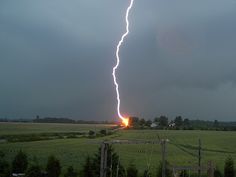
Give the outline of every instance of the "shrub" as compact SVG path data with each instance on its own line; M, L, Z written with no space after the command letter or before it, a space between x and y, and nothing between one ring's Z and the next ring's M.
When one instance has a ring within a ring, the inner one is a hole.
M151 177L151 175L149 171L150 170L145 170L143 176L141 177Z
M46 169L48 176L49 177L59 177L59 176L61 172L61 168L60 161L53 156L50 156L48 159L48 160L47 164Z
M31 168L30 166L26 172L25 177L42 177L41 170L40 166L36 165L32 165Z
M214 171L214 177L223 177L223 176L219 169L216 167L216 169Z
M94 172L95 168L94 170L93 165L92 159L88 156L87 155L86 161L83 167L82 172L83 177L90 177L95 176Z
M20 151L16 154L16 155L12 163L12 172L15 173L24 173L26 170L28 165L28 161L27 156L24 152Z
M133 163L130 163L130 164L127 169L127 177L138 177L138 171L136 167Z
M4 160L5 154L4 153L0 151L0 176L3 177L9 177L10 175L10 166L5 159Z
M66 173L65 173L64 177L77 177L78 175L78 174L74 169L72 166L69 166L67 169Z
M225 162L224 171L224 177L234 177L234 162L232 158L233 157L228 157Z

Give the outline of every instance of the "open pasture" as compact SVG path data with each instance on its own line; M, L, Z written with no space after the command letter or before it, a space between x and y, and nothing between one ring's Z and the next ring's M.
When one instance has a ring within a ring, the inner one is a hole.
M197 155L198 139L200 138L202 142L202 161L204 165L211 159L222 171L223 169L224 161L227 156L232 156L235 161L236 159L236 132L224 131L207 131L185 130L121 130L111 135L94 139L82 138L60 139L28 142L4 143L0 143L0 149L6 153L6 158L10 161L18 150L22 149L24 151L28 154L31 161L35 155L41 165L44 166L49 155L53 154L59 158L64 168L70 165L72 165L79 170L82 166L87 155L93 155L98 149L99 145L104 139L109 140L120 139L137 140L152 140L157 141L158 137L163 138L167 138L169 141L167 145L167 158L171 165L196 165L198 160ZM132 161L142 173L147 167L147 165L150 165L151 171L155 172L161 158L161 146L158 144L117 144L113 146L121 158L121 162L126 166ZM92 128L105 128L101 125L90 125L64 124L38 124L37 126L34 124L9 124L12 131L5 125L3 131L1 123L0 133L2 134L11 133L9 134L18 133L38 133L54 131L55 132L67 131L88 130ZM28 129L21 128L29 125ZM17 129L13 129L15 125Z
M53 123L19 123L5 122L1 122L0 125L0 135L28 134L47 133L55 133L72 132L76 132L87 131L91 130L96 131L103 129L111 128L112 127L116 125L108 124L73 124Z

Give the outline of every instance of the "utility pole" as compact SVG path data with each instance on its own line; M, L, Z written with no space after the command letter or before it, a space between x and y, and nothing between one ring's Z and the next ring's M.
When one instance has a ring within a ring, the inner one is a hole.
M111 159L110 172L110 177L112 177L113 172L112 171L113 166L112 165L113 162L111 161L113 160L112 157L112 152L111 154Z
M209 161L208 163L208 167L207 174L208 172L208 177L214 177L214 166L212 161Z
M101 155L100 170L100 177L106 177L107 167L107 157L108 143L103 142L101 145Z
M101 145L101 155L100 168L100 177L104 177L104 155L105 145L104 141Z
M138 140L115 140L103 142L101 144L101 153L100 170L100 177L107 177L107 156L109 144L161 144L162 146L162 153L164 161L164 170L166 167L165 168L166 150L166 142L168 142L168 139L163 140L161 141L156 141ZM116 172L116 176L118 176L120 168L120 156L119 159L117 166ZM112 172L112 163L111 165L111 174ZM164 175L163 177L165 177L165 174ZM165 173L165 169L164 172ZM112 159L111 160L112 162Z
M116 177L118 177L119 171L120 160L120 156L118 156L118 161L117 166Z
M202 176L201 175L201 140L199 137L199 141L198 154L198 168L199 166L198 173L198 177Z
M161 139L162 153L162 177L165 177L166 175L166 142L169 140L165 139Z

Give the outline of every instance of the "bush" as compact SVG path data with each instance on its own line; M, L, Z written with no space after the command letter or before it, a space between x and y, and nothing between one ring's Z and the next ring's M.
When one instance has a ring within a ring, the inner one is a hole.
M223 177L223 176L219 169L216 167L216 169L214 171L214 177Z
M149 171L150 170L145 170L143 176L141 177L151 177L151 175Z
M107 136L107 131L103 129L101 131L100 129L100 134L105 136L106 134Z
M234 177L234 162L232 158L233 157L228 157L225 162L224 171L224 177Z
M40 166L36 165L32 165L34 166L29 167L27 171L26 172L25 177L42 177L41 170Z
M60 161L53 156L50 156L48 159L48 160L47 164L46 169L48 176L49 177L59 177L59 176L61 172L61 168Z
M132 162L128 167L127 170L127 177L138 177L138 171L136 167Z
M88 132L89 136L95 136L96 133L94 131L90 130L89 129L89 134Z
M107 167L106 172L107 176L117 176L117 170L118 172L118 177L125 177L125 170L124 168L119 161L119 157L114 151L114 150L111 145L107 144L106 146L107 150ZM100 177L100 172L101 154L101 148L99 148L98 152L95 154L93 158L88 157L87 156L86 161L81 172L81 176L86 177Z
M181 171L179 176L182 177L188 177L187 171L185 170L183 170Z
M16 154L16 155L12 163L12 172L15 173L24 173L26 170L28 165L28 161L27 156L24 152L20 151Z
M64 176L65 177L77 177L78 175L78 174L74 169L72 166L69 166L67 169L67 171Z
M93 163L90 157L88 156L87 155L86 161L83 167L82 172L82 176L85 177L91 177L96 176L94 174L94 170L95 170L93 166Z
M4 160L5 154L4 153L0 151L0 176L3 177L9 177L10 175L10 166L5 159Z

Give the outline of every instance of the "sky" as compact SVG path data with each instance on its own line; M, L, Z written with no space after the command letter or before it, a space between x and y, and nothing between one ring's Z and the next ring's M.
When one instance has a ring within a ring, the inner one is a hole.
M75 119L92 120L117 120L116 105L116 95L112 78L112 68L115 63L115 51L117 43L125 29L125 10L129 4L129 0L74 0L67 1L61 0L10 0L1 0L0 5L0 118L35 118L37 114L41 117L67 117ZM130 13L130 33L123 43L120 53L121 62L117 74L121 97L121 112L126 115L149 119L162 115L166 115L172 119L180 114L183 118L207 120L236 121L236 115L236 0L134 0L134 6Z

